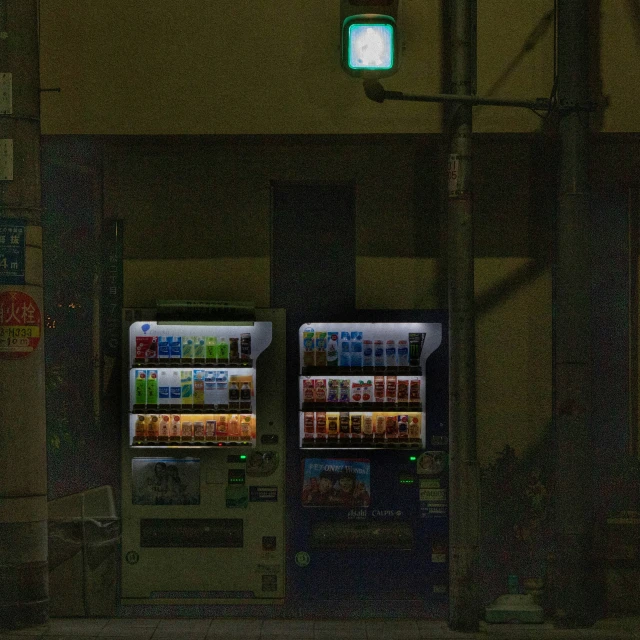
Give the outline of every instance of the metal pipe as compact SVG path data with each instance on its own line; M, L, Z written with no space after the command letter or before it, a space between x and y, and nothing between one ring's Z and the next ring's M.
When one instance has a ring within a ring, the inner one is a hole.
M592 528L591 479L593 467L590 454L591 375L590 332L590 200L587 167L588 145L588 114L581 113L576 106L588 102L588 0L558 0L558 103L560 116L559 129L561 147L553 293L553 340L554 360L553 387L554 391L553 410L557 447L556 482L557 583L555 592L556 624L567 627L587 626L594 622L596 607L589 603L593 580L589 571Z
M450 574L449 623L451 629L470 632L478 630L479 614L479 479L476 444L474 265L474 246L472 194L472 106L467 99L473 94L475 81L476 0L448 0L451 19L451 81L459 106L452 112L449 126L448 253L449 365L449 429L450 451L449 486L450 495L449 570Z

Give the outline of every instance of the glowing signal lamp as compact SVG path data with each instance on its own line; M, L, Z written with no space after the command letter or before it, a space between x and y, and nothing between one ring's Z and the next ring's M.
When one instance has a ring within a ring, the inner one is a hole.
M396 24L394 18L388 15L374 14L360 14L345 17L342 27L342 66L347 73L354 76L374 78L391 75L397 71L397 43Z
M349 53L348 64L351 69L378 70L388 70L393 68L394 56L393 27L389 24L368 24L353 24L349 26L348 31L349 44L348 49Z

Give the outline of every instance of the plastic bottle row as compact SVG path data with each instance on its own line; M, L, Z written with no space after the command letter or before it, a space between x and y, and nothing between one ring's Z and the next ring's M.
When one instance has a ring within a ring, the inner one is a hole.
M237 442L249 442L255 439L255 416L251 414L204 414L200 415L184 414L138 414L131 417L133 422L132 444L136 445L149 444L180 444L184 445L228 443Z
M199 336L136 336L134 362L175 364L186 363L198 363L221 364L238 363L250 365L252 356L251 333L243 333L238 337L231 337Z
M416 413L398 414L389 412L366 412L362 413L344 412L301 412L301 428L303 443L310 440L337 441L351 445L360 444L365 440L374 441L422 441L422 413Z
M135 369L133 373L133 410L148 409L175 409L190 410L194 408L206 408L218 410L251 410L253 395L253 375L231 375L225 370L203 369L170 369L166 370L148 369Z
M362 331L341 331L335 330L319 331L307 326L302 332L302 358L304 367L395 367L418 366L425 338L425 333L411 332L401 337L386 337L365 335Z
M328 403L364 405L368 403L408 403L417 404L421 403L421 377L374 376L373 379L326 378L307 378L302 380L302 401L304 405Z

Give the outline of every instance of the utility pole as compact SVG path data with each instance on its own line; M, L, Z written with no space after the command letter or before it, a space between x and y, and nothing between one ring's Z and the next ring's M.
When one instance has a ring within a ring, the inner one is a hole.
M448 280L449 332L449 399L450 468L449 473L450 530L449 534L450 592L449 626L454 630L477 631L479 618L479 479L476 442L474 271L474 248L472 188L472 104L459 102L452 108L448 130L449 147L448 216ZM460 96L469 96L475 93L476 0L448 0L451 25L451 92Z
M45 396L44 379L42 234L40 180L39 61L37 19L37 0L3 0L0 4L0 72L2 76L0 122L0 141L2 152L0 160L0 217L4 229L11 231L2 235L3 250L17 251L8 266L16 272L9 273L5 264L0 272L0 496L0 628L16 628L45 623L48 619L48 581L47 496Z
M560 161L558 206L556 226L556 256L553 289L554 381L554 416L557 446L556 482L557 582L555 593L557 624L569 627L588 626L594 622L595 608L588 600L593 577L589 573L591 541L593 531L592 484L591 479L593 466L590 454L591 383L590 326L590 201L588 175L588 72L588 0L558 0L557 30L558 56L558 78L557 82L561 154Z

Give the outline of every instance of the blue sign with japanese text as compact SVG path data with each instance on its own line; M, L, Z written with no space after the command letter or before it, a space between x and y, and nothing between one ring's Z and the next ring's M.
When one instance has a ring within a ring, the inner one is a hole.
M0 284L20 285L25 283L25 221L14 219L0 219Z

